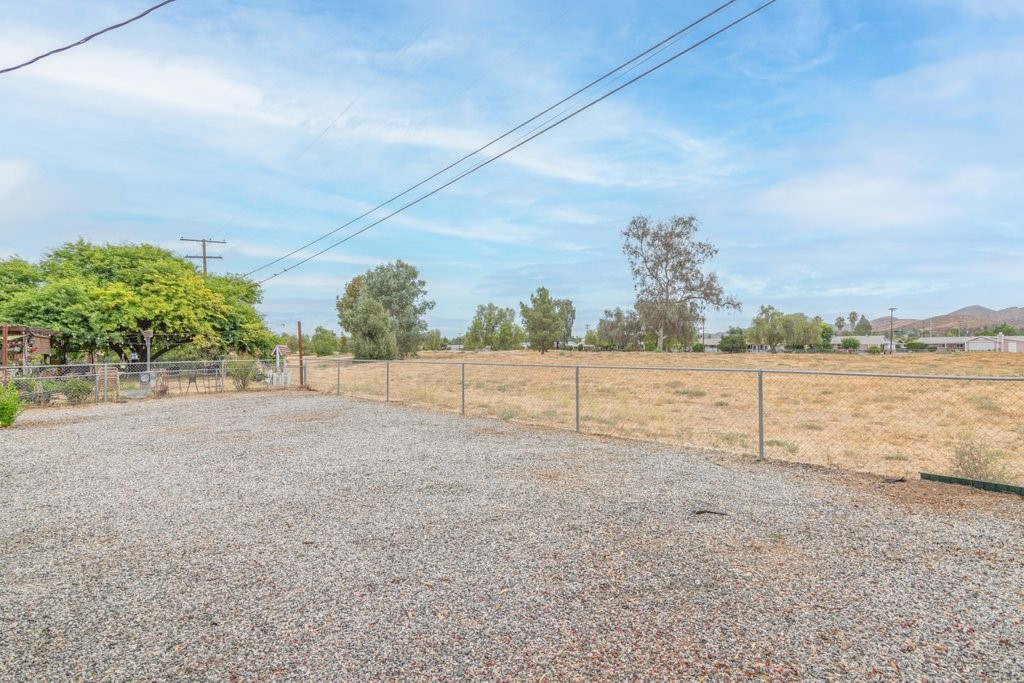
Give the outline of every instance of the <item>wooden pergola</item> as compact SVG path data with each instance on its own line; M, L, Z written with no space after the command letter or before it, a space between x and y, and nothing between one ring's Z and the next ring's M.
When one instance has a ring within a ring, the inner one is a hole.
M44 355L48 360L52 350L52 339L60 334L56 331L46 328L5 324L0 327L0 334L2 334L2 343L0 343L0 367L7 366L12 359L9 349L12 342L20 342L18 349L13 355L13 359L22 364L27 364L32 353Z

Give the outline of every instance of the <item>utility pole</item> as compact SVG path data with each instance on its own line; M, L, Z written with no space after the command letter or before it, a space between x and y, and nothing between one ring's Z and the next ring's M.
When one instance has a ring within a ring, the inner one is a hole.
M299 365L299 375L300 387L305 387L306 380L305 375L305 368L303 360L303 341L301 321L297 321L298 343Z
M894 336L893 338L894 330L894 311L898 309L894 307L890 307L890 336L889 340L890 348L890 355L894 355Z
M203 271L204 277L207 273L207 259L221 259L221 256L208 256L206 246L208 243L215 244L226 244L226 241L215 240L211 239L194 239L181 237L179 241L185 241L201 243L202 245L202 255L191 255L185 256L185 258L192 259L201 259L203 263Z

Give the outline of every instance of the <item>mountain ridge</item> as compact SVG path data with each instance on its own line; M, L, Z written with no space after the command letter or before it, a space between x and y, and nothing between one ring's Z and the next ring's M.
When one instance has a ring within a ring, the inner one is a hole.
M1024 328L1024 307L1009 307L999 310L994 310L981 305L970 305L948 313L923 319L897 318L892 321L892 328L896 331L923 330L932 336L944 336L952 329L969 330L991 327L996 325L1005 324L1018 328ZM871 320L873 332L888 334L890 327L890 318L885 316Z

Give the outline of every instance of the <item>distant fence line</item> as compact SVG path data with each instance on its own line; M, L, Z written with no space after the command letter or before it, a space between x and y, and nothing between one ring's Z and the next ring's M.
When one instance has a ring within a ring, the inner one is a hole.
M216 392L301 384L321 392L602 435L659 442L686 447L846 468L900 477L922 472L1024 484L1024 376L1007 377L838 372L815 370L488 363L416 360L388 361L313 358L276 367L274 361L233 360L0 367L0 381L15 385L24 402L36 406L77 404Z
M306 359L303 374L307 385L315 390L602 435L636 438L699 448L898 475L915 474L920 470L1024 482L1024 376L976 376L837 372L815 370L491 363L416 360L366 361L347 359Z

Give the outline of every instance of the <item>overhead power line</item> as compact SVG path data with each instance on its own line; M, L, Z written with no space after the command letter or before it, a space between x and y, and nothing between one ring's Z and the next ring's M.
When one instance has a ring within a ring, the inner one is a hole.
M302 151L306 152L318 142L377 82L381 76L379 72L377 77L357 95L349 103L336 118L317 135ZM384 70L385 72L415 43L421 38L447 9L451 4L451 0L420 30L420 32L409 41L394 55Z
M387 206L431 181L555 110L581 94L613 76L627 67L643 61L677 39L691 31L700 24L737 1L729 0L708 13L649 48L590 82L554 104L436 172L349 221L286 254L244 274L247 277L287 259L335 234Z
M152 12L164 6L176 1L177 0L164 0L164 1L127 20L100 30L81 39L76 42L60 48L55 49L31 59L21 64L11 67L0 69L0 74L8 73L23 68L48 57L84 44L101 35L132 23L146 16Z
M600 102L700 46L775 3L778 0L769 0L722 28L682 50L619 86L582 106L558 120L543 128L496 155L479 163L450 180L396 210L338 241L286 268L260 281L260 285L306 263L415 205L511 152L537 137L571 119Z

